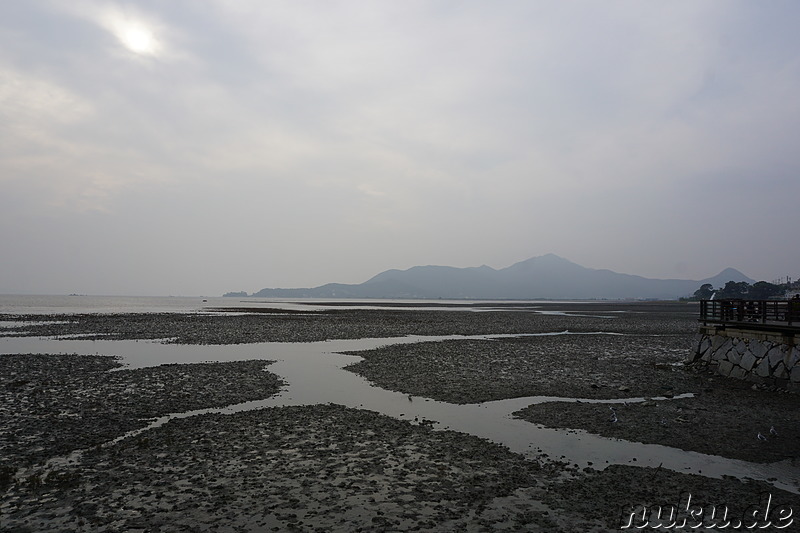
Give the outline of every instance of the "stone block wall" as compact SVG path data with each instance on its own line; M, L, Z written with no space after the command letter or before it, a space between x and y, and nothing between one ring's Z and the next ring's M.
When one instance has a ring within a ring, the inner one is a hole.
M702 326L697 336L695 348L690 363L705 365L722 376L745 380L759 384L800 392L800 345L795 344L794 335L775 334L737 329L726 329Z

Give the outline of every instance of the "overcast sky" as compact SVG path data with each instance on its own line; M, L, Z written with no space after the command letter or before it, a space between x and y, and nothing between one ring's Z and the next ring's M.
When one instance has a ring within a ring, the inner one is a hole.
M800 1L703 1L359 1L181 0L140 2L9 0L0 3L0 293L175 295L218 295L226 291L361 282L384 270L426 264L501 267L551 252L585 266L656 278L703 279L731 266L760 281L800 273Z

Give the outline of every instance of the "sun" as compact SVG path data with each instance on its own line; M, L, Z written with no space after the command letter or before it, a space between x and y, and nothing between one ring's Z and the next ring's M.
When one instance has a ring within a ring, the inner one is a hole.
M118 33L118 37L124 46L134 53L141 55L156 55L158 44L151 31L139 24L129 24Z

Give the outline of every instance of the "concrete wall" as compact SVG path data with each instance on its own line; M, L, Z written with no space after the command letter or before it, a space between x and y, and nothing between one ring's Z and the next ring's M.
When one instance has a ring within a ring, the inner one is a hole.
M782 331L753 330L720 326L701 326L697 338L693 356L689 363L704 365L724 376L794 391L800 391L800 348L793 333Z

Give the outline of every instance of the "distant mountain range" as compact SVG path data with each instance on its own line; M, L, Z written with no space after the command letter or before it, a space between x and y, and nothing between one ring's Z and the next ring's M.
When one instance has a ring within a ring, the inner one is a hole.
M691 295L705 283L709 283L717 289L729 281L756 283L734 268L727 268L715 276L701 280L661 279L650 279L634 275L616 273L610 270L586 268L551 253L519 262L506 268L497 270L487 266L463 268L443 266L417 266L404 270L387 270L360 284L345 284L331 283L313 288L265 288L251 295L255 297L286 298L343 298L444 299L674 299ZM231 296L246 296L246 292L227 293Z

